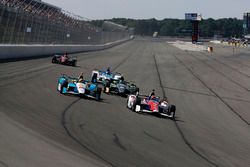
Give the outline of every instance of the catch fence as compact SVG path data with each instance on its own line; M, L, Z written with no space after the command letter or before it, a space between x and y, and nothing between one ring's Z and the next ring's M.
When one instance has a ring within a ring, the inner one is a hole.
M0 43L3 44L102 44L119 40L130 37L129 36L133 33L126 27L109 22L104 22L103 27L97 27L91 24L90 20L81 17L65 11L55 6L46 3L39 0L0 0Z

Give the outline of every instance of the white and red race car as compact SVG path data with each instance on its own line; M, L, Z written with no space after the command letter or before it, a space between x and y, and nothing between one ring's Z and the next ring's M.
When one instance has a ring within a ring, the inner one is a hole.
M61 64L63 65L76 66L77 62L77 61L76 57L69 57L66 55L54 55L52 59L52 63Z
M127 101L127 108L128 108L133 111L137 112L141 112L154 113L173 119L175 119L175 115L176 107L177 106L169 104L167 100L160 100L160 98L155 96L150 96L140 95L136 94L138 95L129 95Z

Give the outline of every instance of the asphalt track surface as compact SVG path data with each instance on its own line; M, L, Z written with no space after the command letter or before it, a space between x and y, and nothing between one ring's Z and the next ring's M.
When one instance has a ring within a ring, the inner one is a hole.
M231 47L221 46L214 46L215 53L195 52L183 51L169 45L164 40L136 39L127 43L104 51L77 54L78 58L78 67L74 67L51 64L51 58L45 58L5 63L0 64L0 161L0 167L11 167L15 166L22 167L32 166L41 167L47 166L56 167L90 166L137 167L178 167L182 166L203 167L243 167L250 166L250 69L249 48L238 48L234 51ZM141 94L148 94L153 88L160 97L167 96L171 103L177 105L176 121L147 114L139 114L132 112L126 108L126 98L103 94L101 102L88 99L81 99L77 97L61 95L56 90L58 76L63 73L74 76L78 76L80 72L84 72L86 78L90 77L91 69L104 69L109 66L113 70L124 74L126 80L133 80L140 88Z

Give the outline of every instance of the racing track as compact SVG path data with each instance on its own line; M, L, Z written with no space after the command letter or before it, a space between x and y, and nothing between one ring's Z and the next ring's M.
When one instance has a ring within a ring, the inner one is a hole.
M231 47L215 46L215 52L211 54L206 53L182 51L169 45L163 40L155 41L146 38L141 38L104 51L77 54L79 68L50 64L50 58L12 62L0 64L0 132L0 166L19 166L23 167L32 166L83 166L144 167L151 166L164 167L169 166L173 167L186 166L198 167L202 166L215 167L241 167L250 166L250 133L249 129L250 117L250 64L249 49L245 48L237 49L234 54ZM126 108L126 99L117 96L103 95L102 102L70 96L61 95L56 90L57 78L63 73L78 76L80 72L85 72L85 77L89 77L91 70L95 68L105 68L109 66L117 72L123 73L127 80L133 80L140 88L142 94L148 94L153 87L160 96L167 96L171 102L177 106L177 120L175 121L150 115L133 113Z

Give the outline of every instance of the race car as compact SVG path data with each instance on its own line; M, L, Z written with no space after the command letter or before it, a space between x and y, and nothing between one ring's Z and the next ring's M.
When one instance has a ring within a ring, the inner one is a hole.
M52 63L67 65L72 66L76 66L77 62L77 61L76 57L69 57L66 55L54 55L52 59Z
M136 86L134 81L129 81L131 82L126 82L127 88L126 89L128 90L128 94L133 94L136 95L134 94L139 93L139 88Z
M102 70L93 70L92 73L91 78L93 78L93 76L96 76L97 80L97 82L101 82L105 80L110 80L113 76L113 74L111 73L107 73L106 71Z
M100 100L101 96L102 88L98 86L98 84L90 82L90 81L78 79L79 78L75 78L64 75L63 75L59 77L58 81L57 90L62 94L71 94L78 95L81 97L88 97L96 99L98 101Z
M104 93L112 93L127 97L128 94L136 94L136 92L139 92L139 88L134 84L134 82L130 81L132 82L127 82L123 80L118 80L112 79L110 80L106 80L103 85L104 85Z
M113 73L102 70L93 70L92 73L91 77L92 79L95 75L97 79L97 82L101 82L102 83L103 81L113 79L118 80L123 76L119 73L114 73L113 75Z
M167 100L160 100L160 98L155 96L149 96L141 95L135 94L137 95L129 95L127 101L127 108L128 108L133 111L138 112L143 112L159 114L159 115L170 118L171 119L175 119L176 106L174 105L169 104Z

